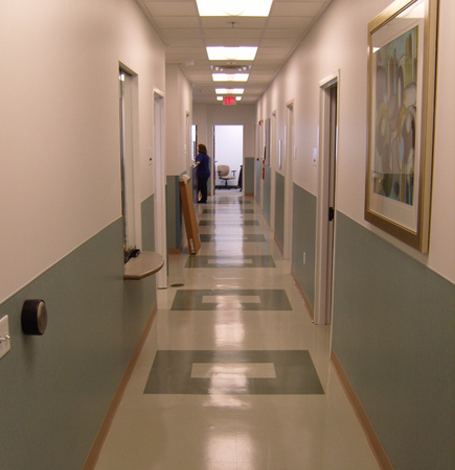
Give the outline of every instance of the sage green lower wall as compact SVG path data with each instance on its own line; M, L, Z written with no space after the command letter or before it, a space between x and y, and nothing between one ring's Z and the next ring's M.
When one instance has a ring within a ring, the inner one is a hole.
M245 195L254 195L254 183L255 161L255 157L245 157L243 171L244 169L244 184L243 191Z
M333 340L333 347L383 446L395 470L446 470L455 468L455 286L424 266L341 213L337 213Z
M2 470L81 470L103 419L156 301L155 276L139 281L123 281L122 219L119 219L71 253L1 305L0 316L8 315L11 339L11 350L0 362L0 450ZM43 298L48 308L48 328L43 336L24 336L21 331L20 317L24 299ZM149 200L143 208L144 220L150 219Z
M182 247L183 239L183 223L180 193L179 182L180 176L176 175L172 176L167 176L166 181L166 213L167 235L167 244L168 250L180 249Z
M292 246L292 269L297 281L302 288L312 308L314 308L315 282L315 261L316 239L316 204L317 200L315 196L295 184L293 186L293 223ZM305 253L306 263L303 265L303 253Z
M284 216L285 194L285 178L280 174L276 172L275 195L275 235L281 247L284 247Z
M270 224L271 208L271 167L266 165L265 170L265 177L263 181L263 212L266 219Z
M255 192L254 194L255 198L260 205L261 202L261 193L260 189L261 173L261 163L259 159L256 159L255 164Z

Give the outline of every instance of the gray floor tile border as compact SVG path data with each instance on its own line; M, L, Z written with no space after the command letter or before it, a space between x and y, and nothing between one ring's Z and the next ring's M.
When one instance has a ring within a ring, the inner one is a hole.
M147 383L144 390L144 394L194 394L205 395L209 394L238 395L306 395L311 394L322 395L324 391L311 358L310 352L306 350L214 351L194 351L158 350ZM220 364L263 363L273 363L276 373L276 378L249 378L241 377L238 381L235 377L191 378L191 370L194 363Z
M291 311L292 307L284 289L213 289L201 290L183 289L177 291L172 305L171 310L186 311L198 310L207 311L213 311L223 307L222 303L203 303L203 297L206 296L212 297L217 296L238 296L241 304L242 296L251 297L256 296L260 298L260 303L245 303L240 306L239 310L252 311Z
M199 226L219 226L234 227L255 226L259 226L259 222L256 220L242 220L239 222L235 221L235 222L230 221L227 219L223 221L213 220L202 220L199 222Z
M255 234L233 235L225 234L227 235L204 234L200 234L200 238L201 242L237 242L241 243L252 242L266 242L265 236L261 234Z
M219 256L209 256L202 255L198 256L190 256L185 264L185 268L275 268L276 266L272 256L268 255L251 255L223 257Z
M233 215L250 214L254 214L256 210L247 208L245 209L242 208L234 209L229 208L229 210L206 209L205 209L201 212L204 214L208 214L229 215Z
M241 206L246 204L251 205L253 201L245 200L238 199L236 200L226 200L208 201L207 204L210 205L234 205Z

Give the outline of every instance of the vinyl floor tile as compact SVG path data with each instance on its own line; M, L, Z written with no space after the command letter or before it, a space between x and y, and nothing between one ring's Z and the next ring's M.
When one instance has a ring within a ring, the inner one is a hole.
M270 394L274 395L287 394L324 394L323 389L308 351L165 351L159 350L156 355L144 393L149 394L219 394L223 395L252 394ZM240 364L248 364L250 368L254 364L263 364L272 365L275 372L275 377L252 377L246 375L246 369L241 369ZM216 365L220 367L208 377L194 377L191 371L194 364ZM224 369L224 373L220 372L223 364L231 366ZM231 367L234 363L238 367Z
M196 310L215 311L227 308L227 304L231 307L233 297L237 300L236 309L240 311L244 310L255 311L277 311L292 310L292 308L285 290L281 289L269 289L265 290L253 289L225 289L203 290L177 290L171 310ZM249 298L253 296L259 297L259 302L255 303L248 301L243 301L244 297ZM207 301L207 297L210 299L217 299L212 301Z
M113 421L94 470L380 470L330 361L330 326L314 326L307 307L293 283L290 260L284 260L258 207L252 198L246 198L237 190L217 191L207 205L196 205L197 215L225 221L226 211L233 211L231 226L217 224L200 227L201 236L209 235L198 254L214 260L255 255L271 256L276 267L249 269L212 264L212 269L199 268L185 269L189 254L169 255L169 285L183 283L183 287L158 290L158 311ZM242 210L253 209L259 225L244 227Z
M238 243L253 242L266 242L266 238L261 234L239 234L238 236L226 234L227 235L202 234L200 234L200 239L202 243L217 242L217 243L230 242L238 244Z
M241 227L243 226L248 227L255 226L259 226L259 222L256 220L240 220L234 223L232 220L226 219L224 220L202 220L199 222L199 226L232 226Z
M275 268L276 266L272 256L266 255L222 256L224 255L210 256L199 255L201 256L190 256L186 264L185 268Z

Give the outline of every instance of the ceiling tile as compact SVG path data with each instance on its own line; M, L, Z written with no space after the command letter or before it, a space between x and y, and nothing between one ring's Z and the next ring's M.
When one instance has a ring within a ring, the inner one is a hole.
M201 35L201 31L199 27L197 28L164 28L161 30L164 36L169 39L186 39L184 38L193 39L200 39L203 43L203 39Z
M203 28L230 28L235 30L240 29L261 29L265 27L267 20L266 18L258 18L236 17L202 17L201 20ZM232 22L234 24L232 27Z
M301 36L303 32L302 28L267 28L262 35L263 39L292 39L296 40Z
M267 47L263 47L258 50L256 57L256 60L260 61L273 59L284 60L287 56L291 50L291 48L281 48Z
M207 58L206 50L198 47L176 47L168 46L166 49L166 57L179 56L187 59L188 60L197 58L202 59Z
M203 30L206 39L215 38L223 39L226 38L250 38L258 40L262 34L262 29L252 29L238 30L234 30L227 28L219 29L221 28L208 28Z
M198 28L200 25L197 17L154 17L154 20L157 24L160 29L169 28Z
M168 16L191 16L198 17L198 12L197 8L195 4L191 2L186 2L178 1L174 2L160 1L159 2L147 3L147 7L153 17Z
M261 41L261 47L290 47L288 48L294 47L294 46L296 42L295 38L263 38Z
M287 2L274 3L272 7L271 16L272 17L280 16L283 17L306 16L313 17L317 14L322 4L318 2L299 2L285 1Z
M199 17L196 0L136 0L143 8L151 23L166 46L166 64L178 64L193 87L193 102L198 103L216 104L215 87L219 85L213 82L206 50L206 46L212 45L239 46L258 46L257 58L252 62L235 62L232 66L252 65L248 82L240 85L246 88L241 104L255 103L265 91L277 73L315 19L333 0L274 0L269 18L235 17ZM216 62L215 65L226 65L226 62Z

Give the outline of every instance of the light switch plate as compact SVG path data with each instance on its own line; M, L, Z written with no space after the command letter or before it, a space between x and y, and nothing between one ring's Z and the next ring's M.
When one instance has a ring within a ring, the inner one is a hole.
M0 359L2 358L10 351L11 347L11 341L10 337L9 330L8 316L6 316L1 319L0 320Z

